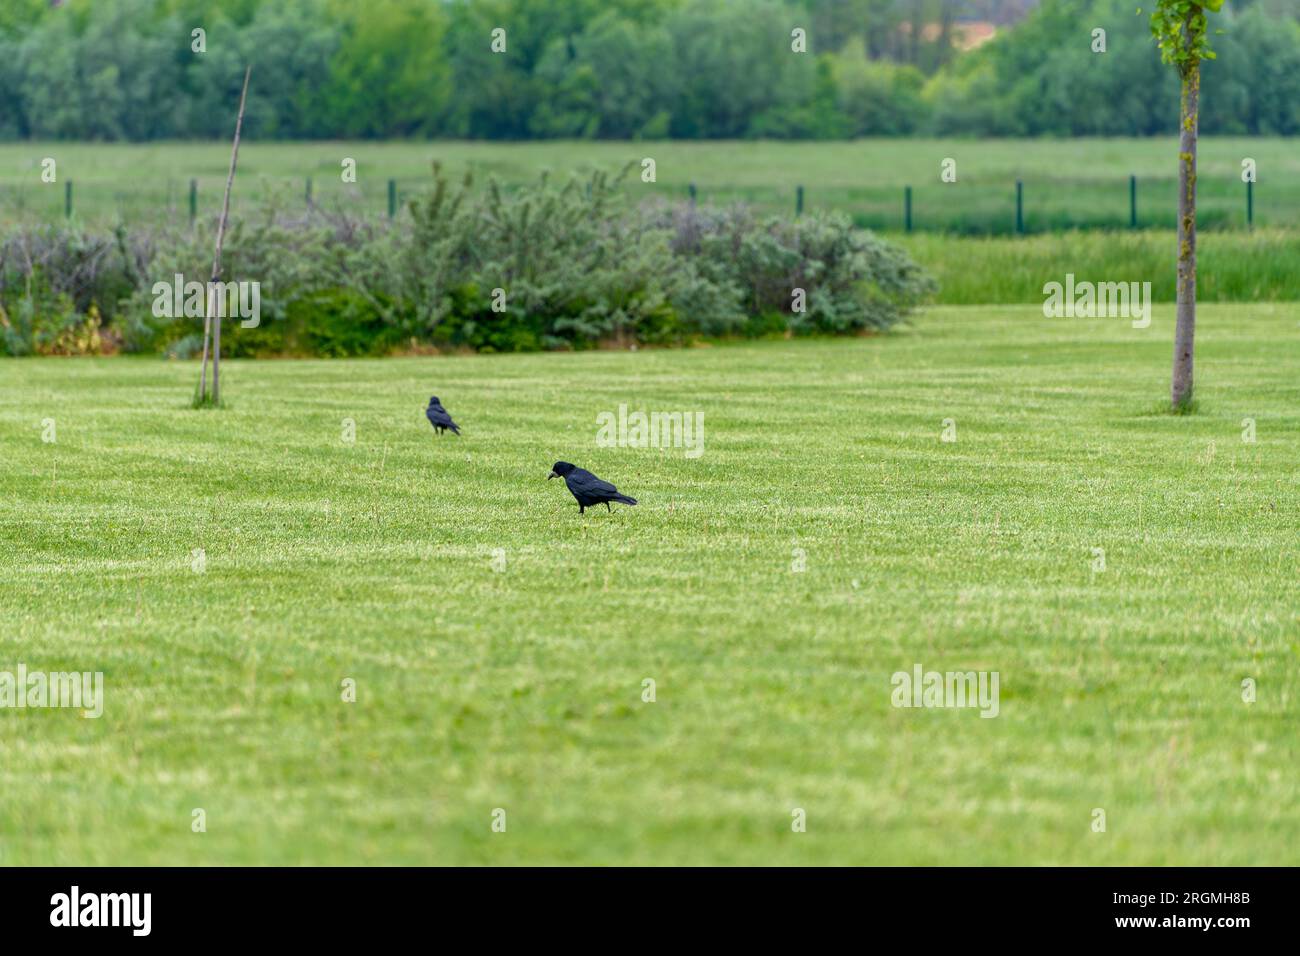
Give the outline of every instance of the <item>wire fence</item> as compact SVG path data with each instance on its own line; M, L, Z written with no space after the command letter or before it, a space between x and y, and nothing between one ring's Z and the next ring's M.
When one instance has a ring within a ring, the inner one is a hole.
M1131 177L1112 183L1095 179L1025 179L1002 183L978 181L910 186L846 186L745 187L651 184L647 190L660 198L719 205L745 203L762 211L802 215L817 209L835 209L847 213L861 227L888 232L935 231L968 235L1009 235L1080 229L1175 229L1177 222L1177 180ZM0 225L76 220L85 223L148 222L191 223L217 215L225 178L209 177L124 184L68 180L55 184L0 185ZM429 190L429 179L373 179L363 184L324 180L257 177L239 181L232 199L232 214L244 217L271 210L337 209L364 216L398 216L409 200ZM1291 210L1257 204L1256 183L1201 181L1198 190L1198 224L1209 229L1291 225L1296 220Z

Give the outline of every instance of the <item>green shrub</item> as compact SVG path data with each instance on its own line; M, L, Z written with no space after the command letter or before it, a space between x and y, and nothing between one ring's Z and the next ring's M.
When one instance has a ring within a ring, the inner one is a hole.
M743 207L709 211L689 205L633 204L615 176L507 191L492 183L482 192L446 180L436 168L432 188L392 221L363 219L319 208L296 216L268 206L256 217L231 224L223 250L223 280L260 283L261 322L247 329L235 318L223 323L222 352L233 357L275 354L337 356L383 354L412 346L495 351L590 348L603 344L681 344L694 338L779 333L842 333L888 329L928 295L933 285L905 255L837 215L817 215L792 221L755 217ZM210 274L213 238L210 225L187 229L120 230L110 237L54 227L0 238L0 342L8 354L28 354L51 346L92 348L84 320L104 321L125 350L188 356L201 346L202 318L155 314L155 283L203 281ZM804 291L805 308L795 308L794 289Z
M99 334L103 318L111 318L118 299L129 294L138 282L139 251L131 249L126 233L96 234L74 227L39 226L0 236L0 354L95 354L114 344L111 336L107 340Z
M818 213L791 221L772 216L756 221L745 208L700 211L685 205L670 213L677 232L676 244L679 254L714 282L739 290L747 328L773 329L773 316L785 315L787 328L794 332L852 333L866 329L884 331L896 324L934 291L934 283L905 254L871 234L855 229L847 216L839 213ZM804 290L803 311L796 311L795 289Z

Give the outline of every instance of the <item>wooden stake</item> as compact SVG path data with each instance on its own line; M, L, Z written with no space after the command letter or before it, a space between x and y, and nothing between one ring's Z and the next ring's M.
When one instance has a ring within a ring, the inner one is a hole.
M217 405L220 400L220 349L221 315L214 315L215 284L220 278L222 249L229 211L230 197L237 166L237 160L251 69L251 65L246 68L232 148L232 155L215 244L213 267L206 297L203 357L200 390L200 401L207 398L207 365L209 350L209 337L212 344L213 372L212 403Z

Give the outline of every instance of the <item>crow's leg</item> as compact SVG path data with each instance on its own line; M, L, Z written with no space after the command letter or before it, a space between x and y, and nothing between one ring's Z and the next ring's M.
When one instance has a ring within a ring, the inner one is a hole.
M606 501L607 508L607 512L608 511L612 513L612 509L609 501Z
M585 513L585 505L580 504L580 515Z

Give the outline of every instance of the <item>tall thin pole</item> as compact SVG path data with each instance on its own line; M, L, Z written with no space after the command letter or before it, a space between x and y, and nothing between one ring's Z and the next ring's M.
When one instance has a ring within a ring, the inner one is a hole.
M221 319L220 314L214 315L214 302L216 294L216 284L220 277L222 249L229 211L230 197L237 166L237 159L245 110L246 97L252 65L246 68L232 149L232 155L223 202L223 206L216 236L213 267L209 284L205 314L204 360L200 394L201 399L206 396L206 376L208 345L208 331L211 330L213 363L212 403L217 405L220 400L219 374Z

